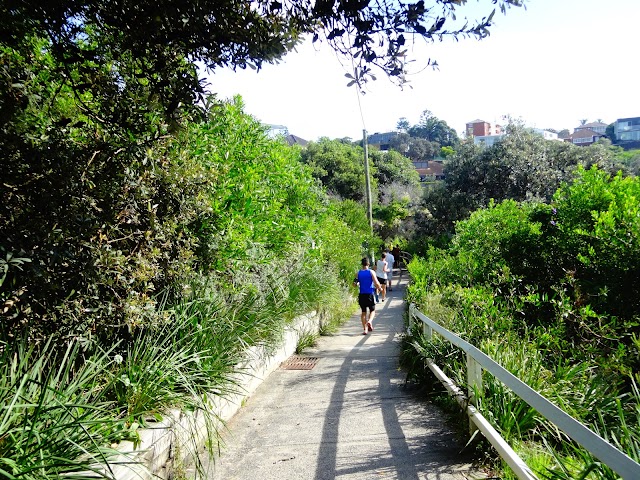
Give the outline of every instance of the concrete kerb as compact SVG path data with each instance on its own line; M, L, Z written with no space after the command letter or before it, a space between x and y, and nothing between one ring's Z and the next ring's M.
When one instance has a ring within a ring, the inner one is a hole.
M122 454L109 464L116 480L135 480L168 479L177 467L187 467L194 461L193 456L203 449L207 436L207 426L203 412L185 412L172 408L161 421L138 431L140 440L137 446L130 442L123 442L116 448ZM295 353L299 340L306 335L319 333L321 328L321 319L319 314L314 311L298 317L284 330L280 344L275 347L255 346L248 349L246 353L246 359L237 366L233 379L235 386L235 393L222 397L213 392L209 396L214 414L217 419L215 428L221 428L242 406L244 401L251 396L262 382L288 358Z

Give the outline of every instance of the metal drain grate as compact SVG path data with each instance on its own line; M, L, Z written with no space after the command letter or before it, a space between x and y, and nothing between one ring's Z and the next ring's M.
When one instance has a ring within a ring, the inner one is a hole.
M279 366L283 369L294 370L310 370L314 368L317 363L319 359L318 357L308 357L297 355L293 355L290 357Z

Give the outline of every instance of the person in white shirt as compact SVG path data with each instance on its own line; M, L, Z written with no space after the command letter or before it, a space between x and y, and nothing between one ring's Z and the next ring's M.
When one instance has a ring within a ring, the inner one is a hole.
M384 302L386 298L386 286L388 271L388 265L386 261L386 256L384 252L380 255L380 259L376 263L376 276L379 282L382 287L380 293L382 302Z
M394 257L388 249L385 249L384 252L388 270L387 275L387 290L392 292L392 286L393 268L395 261Z

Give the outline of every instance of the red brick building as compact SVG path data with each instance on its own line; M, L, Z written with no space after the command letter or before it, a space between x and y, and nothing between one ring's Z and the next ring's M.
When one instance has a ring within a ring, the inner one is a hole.
M466 133L468 137L473 136L473 137L480 136L486 136L491 135L491 124L483 120L477 119L467 123L466 126Z

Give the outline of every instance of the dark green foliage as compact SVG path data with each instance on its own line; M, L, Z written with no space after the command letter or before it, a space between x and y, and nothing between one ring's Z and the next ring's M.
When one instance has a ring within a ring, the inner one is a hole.
M245 68L249 66L259 67L265 62L273 62L293 48L303 34L313 35L315 40L324 39L336 50L353 58L355 63L354 82L362 84L372 77L371 65L377 66L390 76L404 80L406 44L414 34L429 40L450 36L474 36L480 39L486 37L493 18L492 7L487 7L487 16L477 21L460 24L455 22L455 6L448 2L435 1L431 6L422 1L405 4L389 1L372 4L349 0L334 2L314 2L307 0L292 2L259 1L251 3L224 1L177 2L170 0L136 2L131 4L94 0L80 3L67 0L53 0L48 2L32 1L8 1L0 9L0 35L11 48L18 47L22 39L35 36L48 39L57 61L73 70L75 65L113 62L118 65L131 64L140 79L148 80L150 88L158 94L171 116L181 103L190 104L199 89L199 83L195 70L181 61L202 62L210 68L225 66ZM503 11L508 7L522 5L521 0L499 0L499 6ZM76 85L81 88L95 88L89 73ZM144 110L147 105L137 105ZM120 69L116 74L125 75Z
M426 191L424 201L425 217L417 219L420 229L417 235L433 237L452 233L455 222L467 218L474 210L488 206L490 201L500 202L507 199L519 201L529 200L550 201L560 184L571 180L578 165L588 168L593 165L614 173L620 164L614 160L613 150L604 144L597 144L587 147L578 147L565 142L547 140L520 125L509 125L504 139L491 147L482 148L469 142L462 143L453 155L448 156L445 165L445 177L444 184Z
M372 152L371 157L376 168L376 177L380 186L379 198L373 209L374 227L379 236L387 241L395 237L401 237L405 238L411 234L413 206L418 204L422 191L418 174L409 159L395 151L391 150L384 152Z
M430 110L424 110L421 115L419 123L409 128L407 132L411 137L423 139L430 142L436 143L441 147L447 146L454 147L458 144L459 140L457 132L453 129L443 120L436 118Z
M429 39L443 35L487 35L493 15L463 27L446 29L453 16L453 4L435 2L442 12L418 3L306 2L198 2L8 1L0 6L0 156L4 170L0 190L0 234L1 376L0 477L113 476L105 465L113 453L107 446L124 438L136 440L135 427L171 407L201 408L209 421L213 420L205 392L228 393L230 376L247 345L270 344L289 320L303 311L320 310L345 293L338 280L350 278L368 235L347 225L358 215L353 205L332 206L293 151L266 138L257 122L242 113L239 103L221 104L208 98L196 66L246 68L277 61L307 33L329 42L338 51L353 56L356 66L351 82L361 86L372 77L370 64L403 82L405 35L415 33ZM519 0L503 0L499 6L521 5ZM359 182L346 174L345 189ZM209 447L215 446L215 434L208 437Z
M393 77L403 77L402 31L412 31L429 38L443 33L485 35L490 17L461 30L446 32L443 24L449 10L434 22L431 10L422 3L367 6L357 2L330 4L260 2L242 5L232 2L139 2L129 5L99 1L79 3L62 0L47 2L7 2L0 7L0 155L4 166L0 195L0 253L3 259L1 293L4 333L13 335L23 328L39 338L52 333L63 335L127 335L136 325L157 322L156 296L162 293L170 302L180 295L182 281L195 270L228 271L230 259L241 257L263 262L282 253L306 234L304 217L320 204L311 185L296 181L301 172L287 152L265 149L256 124L219 136L225 126L213 104L207 100L195 65L245 67L274 61L293 47L304 33L322 34L337 49L357 56L356 84L368 79L370 64L377 64ZM205 134L210 128L221 142L219 151L187 136ZM348 173L342 185L353 199L357 179ZM232 151L223 151L232 135L246 135L245 144L237 140ZM255 229L273 214L283 222ZM224 163L244 161L248 159L246 170ZM238 217L225 215L226 208L238 208ZM348 29L354 44L340 41ZM257 216L255 224L238 221ZM504 1L502 7L520 2Z
M429 141L418 137L412 137L407 133L402 132L390 139L390 148L394 151L405 155L414 162L427 161L437 156L441 147L438 143Z
M426 194L428 208L417 225L440 238L423 239L427 259L416 259L408 266L413 280L409 295L427 314L481 349L522 380L636 459L640 436L635 420L640 402L636 386L640 364L640 306L637 297L640 259L639 219L640 187L637 177L610 173L623 163L619 151L604 142L583 149L559 142L548 142L516 128L499 144L483 150L464 143L448 162L447 180ZM536 458L539 473L548 478L575 478L585 472L598 472L598 478L617 478L613 472L570 441L490 375L483 376L484 388L479 394L479 407L505 437L519 440L516 444L543 442L550 452L544 459ZM413 345L419 357L436 359L458 384L465 385L465 361L437 343L418 338ZM527 449L526 456L540 457L535 448ZM455 233L450 229L455 218Z
M613 143L616 143L615 128L615 123L610 123L612 124L607 125L605 132L606 137Z
M160 419L169 406L203 410L209 433L209 448L217 446L216 420L206 393L224 396L234 389L232 376L248 345L274 344L286 324L297 315L315 310L328 317L335 304L344 312L345 287L357 267L365 235L347 225L364 210L355 203L331 206L293 150L267 139L258 123L242 113L240 104L212 104L208 121L191 124L147 150L145 159L128 167L121 201L128 209L112 222L99 225L100 236L86 238L63 222L65 245L80 245L91 259L86 270L75 272L77 289L72 295L58 290L31 291L14 303L5 302L3 323L14 328L2 330L9 340L0 345L0 376L6 380L0 388L4 402L0 427L0 465L16 476L27 476L33 468L48 475L97 468L108 476L103 468L115 453L104 447L127 437L135 441L137 426ZM46 263L51 247L44 238L42 245L21 257L8 255L0 262L3 295L46 280L55 286L57 263ZM80 310L87 301L104 306L104 312L85 310L69 324L65 313L74 308ZM51 353L67 342L75 348L64 362ZM23 228L39 238L38 224L30 224L25 214ZM25 352L19 340L28 338L34 351ZM31 264L45 262L51 270L37 271ZM74 268L74 250L69 248L68 268ZM47 322L47 308L54 312L57 322ZM60 364L61 372L48 383L47 372L57 372ZM44 344L47 331L55 333L49 344ZM29 212L29 202L14 204ZM127 326L123 330L112 327L117 321ZM154 294L140 295L141 288Z
M406 157L396 151L391 150L386 152L378 151L370 152L370 159L375 167L375 171L374 175L381 190L387 185L394 183L398 183L413 187L418 186L420 181L419 175L413 166L412 162Z
M620 147L614 147L611 147L614 152L616 162L621 166L621 169L629 174L632 174L637 176L640 175L640 150L636 149L624 150Z
M233 283L232 278L288 255L294 245L308 241L327 202L292 149L267 139L260 125L242 114L240 104L209 104L205 121L192 123L175 134L147 147L142 158L122 152L117 156L123 164L121 172L114 178L102 175L99 151L87 167L82 162L68 162L67 170L40 175L35 160L25 166L17 156L7 168L24 168L23 181L8 192L2 229L7 233L0 247L4 255L32 260L28 263L10 263L0 290L4 294L6 334L15 335L21 327L40 337L52 333L125 337L138 326L163 322L158 307L158 295L171 304L183 294L183 286L195 272L217 275L219 283ZM109 189L98 187L98 182L107 182ZM48 149L48 141L40 148Z
M559 244L564 258L571 259L564 262L564 267L572 282L574 299L577 306L591 305L596 311L625 319L640 318L640 300L637 294L640 284L640 182L637 177L624 177L620 174L613 177L602 171L592 169L581 173L575 182L560 189L554 198L554 205L557 210L552 221L558 232ZM625 333L623 329L633 326L622 321L616 328L621 330L615 337Z
M543 335L552 334L540 345L552 363L569 356L573 361L597 362L605 373L614 370L623 375L639 370L636 336L639 332L640 307L637 296L640 260L639 183L635 177L612 176L595 168L584 170L580 168L575 181L560 188L550 204L520 203L510 200L474 212L467 221L459 221L449 251L430 250L428 268L416 271L416 293L433 287L455 285L466 290L486 286L495 296L499 304L517 320Z
M302 152L302 161L310 167L314 177L318 179L330 194L336 195L340 198L353 200L364 203L365 195L364 152L361 147L339 141L323 138L316 142L311 142ZM372 197L377 197L377 182L372 181ZM370 168L371 175L374 179L377 175L375 168Z
M398 129L401 131L390 141L390 148L407 156L414 162L431 160L440 154L442 148L449 148L456 147L459 143L459 139L456 131L450 127L444 120L439 119L433 115L431 111L425 110L421 115L419 123L415 125L411 126L406 118L401 118L398 122Z

